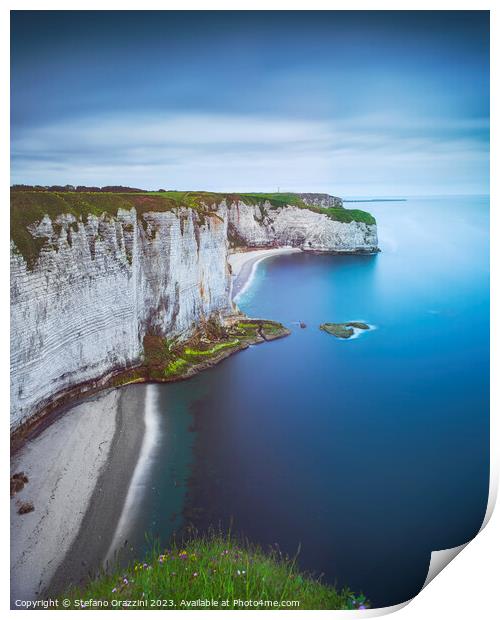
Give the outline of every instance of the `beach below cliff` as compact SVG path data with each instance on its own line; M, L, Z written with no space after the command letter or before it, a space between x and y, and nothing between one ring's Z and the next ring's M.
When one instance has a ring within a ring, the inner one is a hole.
M291 246L286 246L278 248L251 250L247 251L243 250L229 254L228 261L231 267L232 279L232 287L231 298L236 302L238 297L242 295L249 287L255 274L258 263L270 257L277 255L301 252L300 248L295 248Z
M76 583L98 569L113 541L120 521L142 448L145 424L144 419L146 386L137 386L132 389L108 390L69 409L49 426L27 442L11 459L11 475L23 471L29 481L11 500L11 605L15 608L16 599L37 599L49 593L58 595L71 583ZM29 503L33 504L33 511L19 515L20 507Z
M71 584L77 584L106 565L113 562L124 544L131 529L157 439L154 397L156 386L149 384L106 390L72 406L66 407L47 425L41 426L13 455L11 461L11 475L23 472L29 481L11 498L11 604L15 609L15 600L29 600L62 593ZM301 251L297 248L286 247L233 253L229 256L232 272L232 298L236 298L249 288L259 262L275 255ZM33 511L19 514L21 506L33 504Z

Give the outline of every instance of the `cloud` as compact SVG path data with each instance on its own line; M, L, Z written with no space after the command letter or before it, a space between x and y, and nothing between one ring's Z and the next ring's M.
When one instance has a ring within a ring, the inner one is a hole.
M327 191L350 194L409 193L426 188L433 193L440 185L444 191L469 185L476 191L487 191L488 135L488 119L466 119L412 118L389 115L369 115L332 120L315 120L255 115L173 113L144 115L103 115L16 129L12 137L12 182L41 183L131 184L147 188L166 187L229 190L247 189L268 190L277 187L308 191Z

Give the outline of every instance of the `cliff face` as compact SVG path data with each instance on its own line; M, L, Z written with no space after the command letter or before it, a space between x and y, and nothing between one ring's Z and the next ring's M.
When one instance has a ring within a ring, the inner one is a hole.
M305 208L260 206L222 199L204 212L187 207L138 213L135 208L120 208L113 214L88 215L84 218L67 213L40 217L26 227L30 238L41 247L35 261L27 261L13 241L11 245L11 429L15 430L49 403L53 396L79 384L140 363L143 352L143 338L147 333L168 337L193 334L200 321L216 316L223 317L235 312L230 295L231 287L227 256L230 245L253 247L291 245L308 250L344 251L374 251L377 245L376 226L360 222L342 223Z
M229 237L235 246L260 247L274 247L289 245L312 251L359 252L374 252L378 250L377 228L375 224L354 221L345 223L333 220L325 214L293 206L280 207L271 209L265 206L244 204L240 202L232 204L229 209Z
M46 237L48 247L42 251L36 265L31 270L19 253L11 252L11 427L15 428L43 406L53 395L76 384L102 376L114 369L135 365L141 360L143 336L148 332L171 336L194 331L198 321L217 313L226 314L232 312L230 297L230 277L227 265L227 218L206 217L203 224L195 210L181 209L175 214L171 212L145 214L144 222L139 222L135 210L118 212L116 218L89 216L87 223L75 223L75 217L62 215L53 222L47 217L31 229L33 235Z
M300 197L300 198L306 205L326 208L337 207L343 207L343 202L341 198L327 194L309 193L301 193L297 195Z

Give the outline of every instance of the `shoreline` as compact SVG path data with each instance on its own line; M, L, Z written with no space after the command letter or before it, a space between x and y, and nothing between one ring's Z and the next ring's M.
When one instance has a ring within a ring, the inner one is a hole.
M89 572L96 574L107 565L109 552L112 547L117 529L123 517L132 483L139 464L144 445L146 425L145 415L137 415L141 412L145 413L146 393L148 386L140 386L132 390L122 389L116 391L118 398L116 420L116 428L106 461L99 474L79 528L75 534L73 542L64 555L47 587L44 591L45 595L59 595L72 584L77 585L89 577ZM105 555L103 549L109 550Z
M104 375L78 383L52 395L50 399L39 404L37 410L17 427L11 430L10 437L10 445L11 457L15 456L25 445L37 437L54 424L69 410L106 390L134 384L154 383L157 381L137 378L133 380L128 380L129 375L143 368L140 362L135 365L112 369ZM233 302L249 288L255 276L258 263L267 258L276 255L301 252L301 249L290 246L276 248L267 248L229 253L228 260L232 271L231 282L231 298ZM176 381L188 379L196 373L187 373L186 375L173 378L160 382ZM205 366L201 365L198 372L213 365L212 361ZM215 361L216 363L233 352L228 352ZM233 317L240 316L238 312Z
M158 442L159 432L158 392L155 384L146 384L144 399L143 434L138 457L129 482L126 495L114 533L103 561L104 565L110 565L116 557L117 559L120 549L125 546L127 539L127 533L130 529L130 525L137 513L138 508L144 492L144 484L151 466L151 461L155 454Z
M301 248L295 248L291 246L284 246L279 248L269 248L246 251L233 252L228 255L228 261L231 267L232 272L231 295L232 301L236 304L238 298L248 290L255 276L257 265L268 258L278 255L302 252Z

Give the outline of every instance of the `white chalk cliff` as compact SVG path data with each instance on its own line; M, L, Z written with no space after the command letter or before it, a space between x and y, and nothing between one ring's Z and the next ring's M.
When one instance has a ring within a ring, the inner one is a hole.
M360 252L376 252L378 243L376 225L353 221L348 223L331 220L327 215L299 207L289 206L271 209L258 205L252 206L241 203L232 203L229 209L229 238L236 245L247 247L276 247L288 245L311 251Z
M231 278L227 259L231 246L268 247L291 245L307 250L347 252L377 250L377 226L357 222L341 223L305 208L260 206L222 201L206 215L189 208L144 213L139 217L134 209L120 209L115 216L105 214L78 220L72 215L60 214L52 219L47 215L29 227L30 234L44 242L35 263L29 265L12 241L11 248L11 430L15 430L42 410L54 396L77 385L105 377L114 371L141 363L144 335L149 332L166 336L190 335L204 318L229 316L235 310L230 296Z

